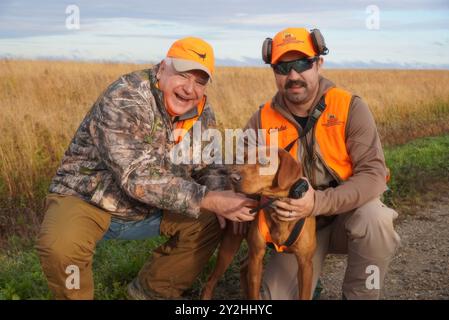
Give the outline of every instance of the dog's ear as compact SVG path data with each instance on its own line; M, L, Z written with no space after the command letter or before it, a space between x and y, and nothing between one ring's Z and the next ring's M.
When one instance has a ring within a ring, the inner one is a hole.
M275 182L280 190L287 190L297 181L302 177L302 168L299 162L294 159L288 152L283 149L278 149L279 162L279 166L275 178Z

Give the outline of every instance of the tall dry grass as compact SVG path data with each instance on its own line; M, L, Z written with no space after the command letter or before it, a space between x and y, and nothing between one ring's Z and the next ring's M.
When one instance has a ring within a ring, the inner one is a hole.
M449 131L449 71L433 70L323 70L323 75L331 80L338 86L346 89L362 97L368 104L374 115L384 145L393 145L402 144L415 138L438 134ZM220 68L217 73L217 78L209 92L209 97L215 107L218 119L221 125L227 127L239 127L244 125L250 116L260 104L265 102L272 97L275 91L274 76L269 68Z
M0 238L6 234L26 232L30 224L38 224L42 198L65 150L81 120L102 91L121 74L148 67L144 65L96 63L0 60ZM449 131L449 71L324 70L324 74L338 85L359 95L367 101L376 119L383 143L390 145L399 144L418 137L438 134ZM215 109L219 125L223 128L235 128L243 126L252 113L275 92L273 76L269 68L218 68L214 82L208 90L208 96Z

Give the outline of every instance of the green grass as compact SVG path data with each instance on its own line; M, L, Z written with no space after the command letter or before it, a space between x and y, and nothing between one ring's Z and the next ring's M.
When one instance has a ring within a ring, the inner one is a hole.
M94 258L94 280L96 284L95 291L95 299L126 299L125 292L126 284L135 277L147 258L151 257L152 250L158 246L163 241L162 237L143 241L134 241L112 240L103 242L98 245L96 251ZM0 255L0 300L9 299L50 299L51 295L47 287L46 280L41 270L38 256L32 245L20 243L19 239L10 240L8 252Z
M385 149L387 164L392 172L392 179L390 183L391 192L387 196L388 202L395 205L402 199L408 197L416 197L422 192L428 192L428 184L437 181L449 182L449 135L419 139L401 146ZM162 242L162 237L150 240L140 241L129 241L113 240L101 243L98 245L94 260L95 299L126 299L125 290L126 284L134 278L143 264L151 255L152 250ZM25 241L15 237L11 237L7 246L8 250L0 254L0 300L7 299L50 299L51 295L47 287L46 280L41 270L38 257L30 241ZM199 290L216 261L214 256L190 291L187 296L193 298L198 298ZM238 269L235 262L232 267L225 275L229 281L238 281Z
M38 257L30 242L24 242L18 238L13 237L9 239L8 250L4 253L0 254L0 300L39 299L51 299L49 290L47 288L46 280L41 270Z
M389 204L393 204L403 198L418 198L423 193L427 192L431 183L438 182L449 183L449 134L444 136L421 138L400 146L385 149L386 162L391 171L392 176L389 185L391 192L388 193L387 197Z
M125 290L126 286L136 275L147 259L151 257L151 251L164 241L162 237L143 241L134 240L130 241L116 240L104 241L98 245L94 259L94 281L96 285L94 294L96 299L126 299Z

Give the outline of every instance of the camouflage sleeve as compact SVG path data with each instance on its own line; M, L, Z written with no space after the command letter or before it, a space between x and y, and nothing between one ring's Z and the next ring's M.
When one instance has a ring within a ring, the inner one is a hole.
M204 165L195 165L192 171L192 177L194 180L202 185L206 185L209 190L230 190L232 187L229 179L229 175L227 169L224 165L220 164L216 164ZM201 121L201 128L203 132L203 136L208 138L205 139L208 140L210 139L205 131L209 129L217 129L216 122L214 113L211 107L207 104L199 120ZM218 157L218 159L223 160L221 150L213 155ZM206 143L203 142L203 151L206 147ZM207 141L208 144L211 141Z
M156 101L151 93L149 82L136 84L129 80L122 79L111 85L97 102L93 110L92 118L89 129L94 142L104 163L112 172L116 181L125 192L129 196L148 205L198 218L200 211L200 204L207 191L206 187L178 176L172 172L173 167L168 162L165 156L165 135L160 132L161 121L154 111Z

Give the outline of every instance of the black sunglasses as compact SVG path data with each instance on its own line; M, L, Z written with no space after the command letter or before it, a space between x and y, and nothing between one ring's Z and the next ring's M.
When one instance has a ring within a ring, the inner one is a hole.
M314 62L318 60L318 56L316 56L312 58L304 58L292 61L284 62L280 62L276 64L271 65L274 71L278 74L283 75L288 75L293 68L296 72L300 73L311 68Z

